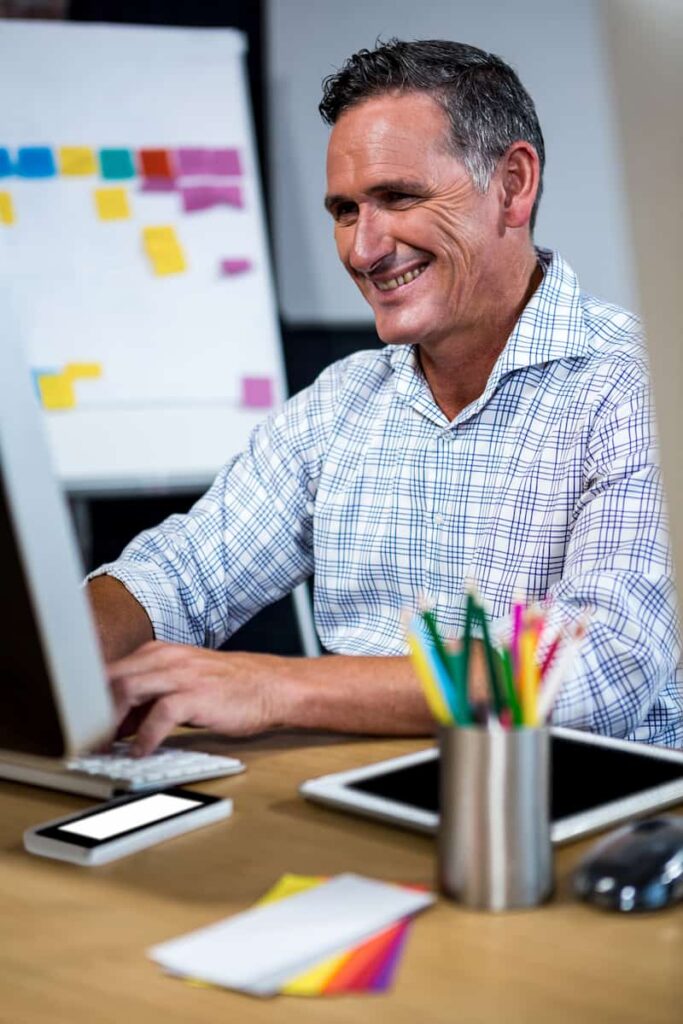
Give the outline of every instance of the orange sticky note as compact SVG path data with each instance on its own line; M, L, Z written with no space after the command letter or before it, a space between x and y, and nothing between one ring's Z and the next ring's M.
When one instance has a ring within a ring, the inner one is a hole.
M99 188L94 190L95 203L98 216L101 220L107 221L129 219L131 214L127 192L125 188L116 187L114 188Z
M15 223L16 219L12 197L10 193L5 191L0 191L0 223L7 225L12 225Z
M94 150L88 147L73 146L58 148L58 163L60 174L66 176L83 176L96 174L98 169L97 162Z

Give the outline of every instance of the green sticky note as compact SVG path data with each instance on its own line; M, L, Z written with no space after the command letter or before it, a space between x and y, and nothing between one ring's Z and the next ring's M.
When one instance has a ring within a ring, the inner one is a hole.
M132 178L136 175L132 152L128 149L111 148L99 150L100 171L102 178L106 180L120 180Z

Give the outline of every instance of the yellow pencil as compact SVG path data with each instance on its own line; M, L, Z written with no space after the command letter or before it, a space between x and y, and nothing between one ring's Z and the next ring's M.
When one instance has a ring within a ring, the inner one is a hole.
M537 663L536 656L537 635L535 630L525 623L521 633L519 645L520 659L520 673L519 686L523 720L525 726L538 726L537 700L540 682L540 669Z

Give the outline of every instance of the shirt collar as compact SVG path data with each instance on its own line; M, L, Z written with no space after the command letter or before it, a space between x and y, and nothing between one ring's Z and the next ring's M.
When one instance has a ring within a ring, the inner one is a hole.
M511 372L560 359L584 356L589 352L589 342L581 313L580 289L575 273L556 251L536 248L537 258L544 275L542 281L525 307L494 366L484 391L478 399L460 412L454 423L459 423L478 412L488 401L502 379ZM389 348L389 358L397 393L417 410L442 427L449 422L436 404L420 368L415 345L402 345Z

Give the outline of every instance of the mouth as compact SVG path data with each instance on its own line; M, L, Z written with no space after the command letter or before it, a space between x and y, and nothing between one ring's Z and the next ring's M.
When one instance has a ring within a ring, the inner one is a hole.
M418 266L392 278L385 280L381 280L375 279L371 281L374 287L381 292L389 292L406 286L410 284L418 277L422 274L427 267L429 263L423 263Z

